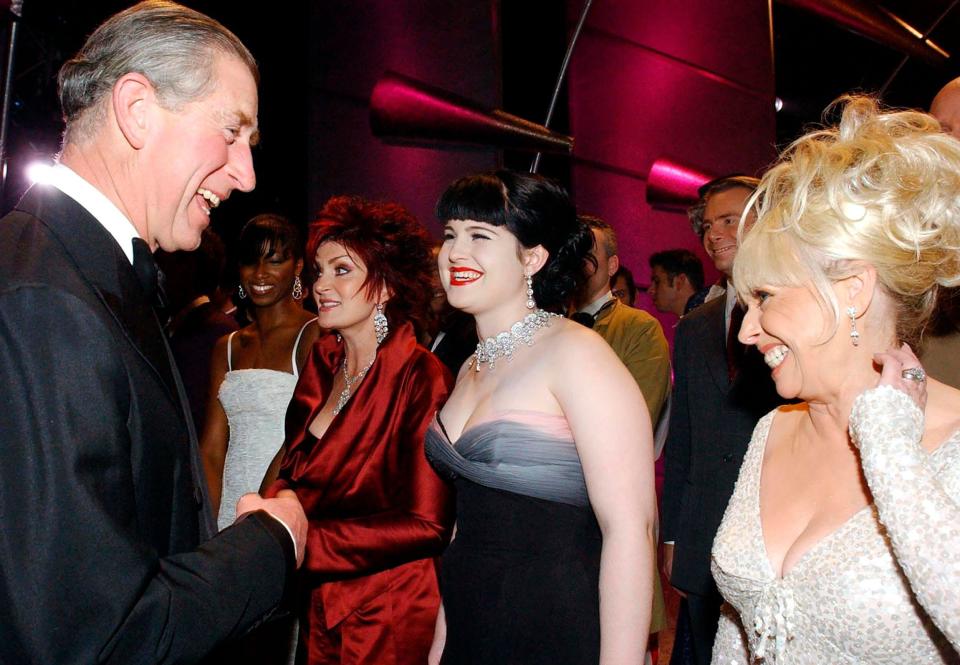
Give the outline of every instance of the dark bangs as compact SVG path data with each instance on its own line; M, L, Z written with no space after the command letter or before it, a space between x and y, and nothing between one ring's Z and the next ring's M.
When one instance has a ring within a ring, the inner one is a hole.
M284 259L292 258L296 260L302 258L302 253L300 235L296 227L283 216L272 214L262 214L253 218L245 225L240 234L238 242L238 261L240 265L251 265L258 262L262 258L278 254Z
M452 183L441 196L436 206L435 215L443 223L453 219L481 221L496 226L506 226L510 217L508 210L508 193L505 183L494 173L485 173L461 178Z

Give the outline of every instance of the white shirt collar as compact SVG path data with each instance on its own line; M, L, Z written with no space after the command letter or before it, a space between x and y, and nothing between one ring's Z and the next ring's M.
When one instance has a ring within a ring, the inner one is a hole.
M732 312L737 300L737 296L736 291L731 283L727 280L726 285L725 300L725 326L729 335L729 330Z
M726 293L726 282L712 284L706 296L705 295L704 303L708 302L722 296Z
M594 317L607 302L613 299L612 291L609 290L596 300L581 308L579 311L587 313Z
M59 163L53 166L44 180L44 184L51 185L70 197L87 210L114 238L130 262L133 263L133 252L132 239L140 237L132 222L121 212L119 208L100 191L70 168Z

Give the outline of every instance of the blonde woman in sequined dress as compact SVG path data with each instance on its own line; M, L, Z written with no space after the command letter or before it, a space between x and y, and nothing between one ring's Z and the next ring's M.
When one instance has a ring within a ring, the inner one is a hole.
M713 549L713 574L727 602L714 649L714 663L960 663L960 392L926 377L913 351L935 304L938 287L960 283L960 142L941 133L935 119L916 112L881 112L872 98L841 99L839 125L801 137L765 176L756 195L758 223L743 237L733 272L740 298L749 306L739 338L763 352L780 395L803 401L775 410L758 423Z

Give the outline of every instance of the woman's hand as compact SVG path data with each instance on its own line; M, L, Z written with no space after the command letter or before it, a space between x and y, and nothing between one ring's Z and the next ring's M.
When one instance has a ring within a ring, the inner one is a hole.
M878 385L889 385L907 394L918 406L922 412L925 407L927 396L925 373L922 368L919 360L908 345L904 343L899 349L890 349L886 352L874 354L874 361L881 366L881 375Z

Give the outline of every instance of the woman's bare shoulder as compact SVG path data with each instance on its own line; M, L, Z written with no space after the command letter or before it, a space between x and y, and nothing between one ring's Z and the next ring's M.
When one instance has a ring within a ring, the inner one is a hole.
M605 340L589 328L565 318L558 318L551 323L550 334L544 336L543 344L544 350L550 353L552 362L564 365L586 362L609 362L619 360Z

